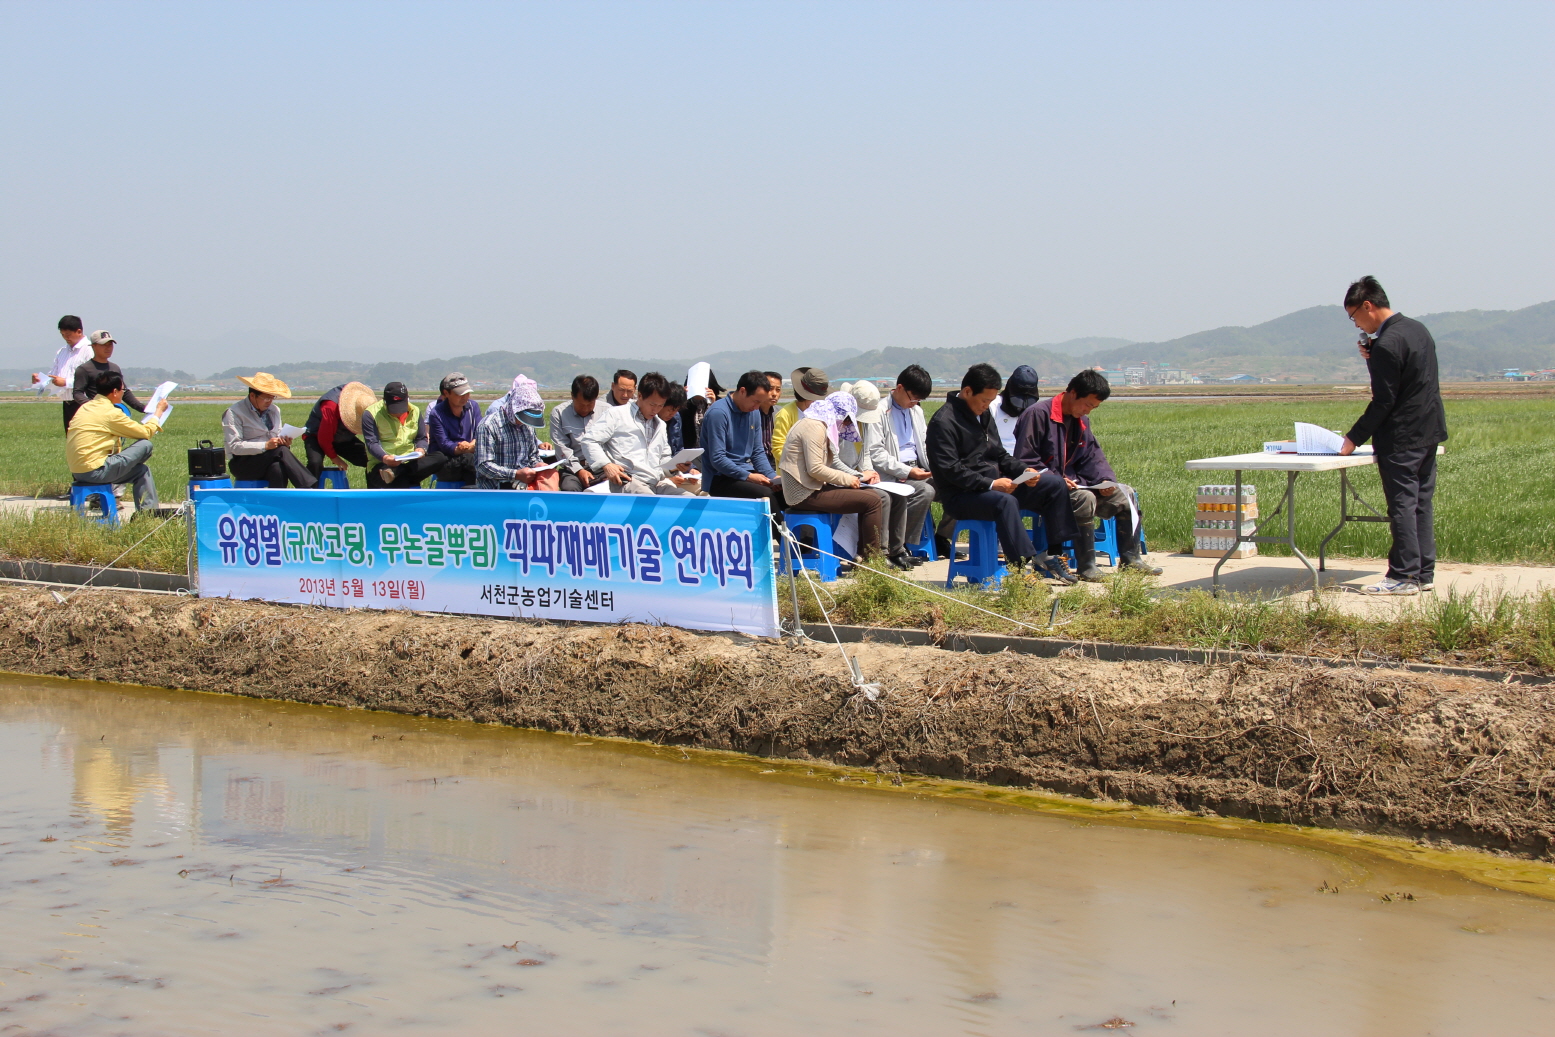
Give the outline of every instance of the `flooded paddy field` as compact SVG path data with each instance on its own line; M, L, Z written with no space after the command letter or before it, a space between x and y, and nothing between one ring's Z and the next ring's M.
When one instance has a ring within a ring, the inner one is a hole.
M0 687L0 1033L11 1034L935 1034L1545 1034L1555 1029L1555 904L1360 854L1111 823L856 781L817 767L476 724L185 692L14 677Z

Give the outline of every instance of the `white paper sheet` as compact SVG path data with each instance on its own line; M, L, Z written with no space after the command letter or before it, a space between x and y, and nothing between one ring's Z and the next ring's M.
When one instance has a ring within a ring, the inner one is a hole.
M877 483L873 484L869 487L899 496L911 496L914 492L913 487L907 483L893 482L883 480Z
M681 464L688 464L699 458L705 452L703 448L687 448L681 450L670 458L669 463L672 466L677 466Z
M65 395L69 390L71 386L56 386L48 374L40 372L35 375L40 380L32 386L33 391L40 396L47 394L58 397Z
M833 542L836 554L856 558L857 554L859 534L858 529L858 516L854 514L846 514L841 516L837 526L833 533Z
M1040 477L1041 473L1035 470L1028 470L1012 480L1015 485L1021 485L1035 480Z
M426 452L418 449L401 455L386 455L400 462L407 462L422 457Z
M611 487L609 481L603 477L600 478L585 488L583 492L590 493L600 493L607 494L611 492Z
M709 362L699 362L692 365L688 370L685 385L686 394L688 399L704 394L708 388L711 374L711 368Z
M1300 454L1327 455L1338 455L1345 439L1342 434L1309 423L1295 422L1295 430L1297 447L1296 452ZM1355 454L1370 454L1374 451L1371 445L1356 447Z
M306 431L307 428L284 423L276 431L276 435L282 437L296 438L301 437Z

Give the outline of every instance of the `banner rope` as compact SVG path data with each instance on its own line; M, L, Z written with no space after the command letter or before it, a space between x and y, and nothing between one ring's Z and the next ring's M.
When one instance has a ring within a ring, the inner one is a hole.
M147 534L111 561L102 566L95 568L90 577L67 595L62 595L57 591L50 592L60 604L66 603L80 591L86 589L97 577L113 566L175 519L185 516L186 509L192 505L187 501L180 505L178 509L151 529Z

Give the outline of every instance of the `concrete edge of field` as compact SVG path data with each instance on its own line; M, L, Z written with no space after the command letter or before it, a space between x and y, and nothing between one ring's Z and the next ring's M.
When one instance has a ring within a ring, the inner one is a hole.
M60 600L34 586L0 585L0 668L17 673L215 692L610 737L978 782L1182 811L1425 839L1536 859L1555 859L1555 807L1545 789L1555 733L1548 689L1446 673L1310 665L1270 658L1111 661L1073 654L971 653L866 639L851 650L884 694L874 701L856 692L834 644L718 636L650 625L569 625L401 611L355 610L107 590Z

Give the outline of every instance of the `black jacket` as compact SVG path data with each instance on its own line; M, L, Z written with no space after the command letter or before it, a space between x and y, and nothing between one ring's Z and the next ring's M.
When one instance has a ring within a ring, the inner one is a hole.
M1438 380L1438 370L1435 343L1428 329L1419 322L1395 313L1384 322L1372 344L1368 365L1373 399L1347 435L1358 446L1373 438L1378 454L1434 446L1448 438Z
M927 425L925 449L937 492L943 495L987 492L992 481L1002 477L1010 478L1020 475L1025 467L1007 453L989 414L975 415L956 392L948 395L947 402L932 416Z

